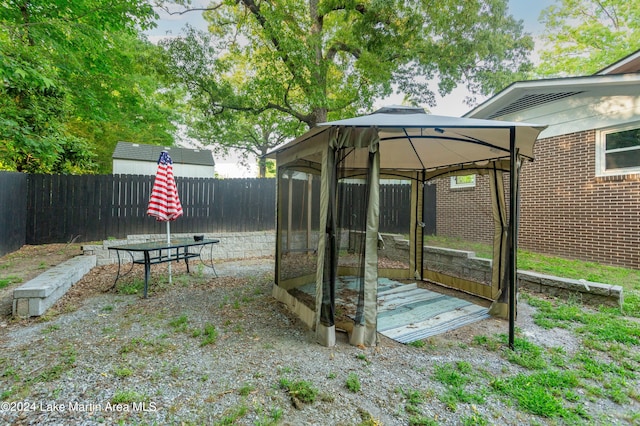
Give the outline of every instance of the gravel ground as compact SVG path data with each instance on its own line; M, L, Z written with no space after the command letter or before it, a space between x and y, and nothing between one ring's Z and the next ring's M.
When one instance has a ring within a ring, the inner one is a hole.
M0 390L3 394L0 423L21 425L96 424L207 424L355 425L362 424L405 425L418 418L431 419L442 425L475 424L557 424L561 422L522 413L513 402L495 393L486 394L484 403L459 403L454 410L439 399L446 387L434 378L435 367L465 361L473 367L471 375L485 378L467 385L470 392L488 377L517 374L521 368L505 360L500 349L490 351L473 343L473 336L507 332L507 323L492 318L431 339L421 348L399 344L382 336L377 348L350 347L346 334L339 333L336 347L328 348L315 344L312 332L270 296L273 265L271 258L217 264L218 278L198 274L186 277L179 266L174 267L174 284L153 284L149 298L103 290L112 285L114 266L96 268L79 283L44 318L32 320L0 320ZM541 331L531 321L532 308L521 302L518 323L531 341L550 346L562 345L569 354L579 346L577 339L564 330ZM618 424L619 405L587 402L586 409L605 424ZM318 392L314 402L305 402L287 392L282 383L309 382ZM358 378L360 389L355 392L346 385L349 376ZM206 342L207 331L215 329L215 341ZM158 272L154 270L153 281L159 281Z

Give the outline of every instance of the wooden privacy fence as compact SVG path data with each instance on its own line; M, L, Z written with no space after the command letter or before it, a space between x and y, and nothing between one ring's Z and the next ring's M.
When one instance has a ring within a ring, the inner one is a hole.
M24 244L37 244L96 241L111 238L121 238L135 234L160 234L165 232L165 224L145 214L154 177L139 175L31 175L0 171L0 255L16 250ZM178 233L210 233L262 231L275 229L276 179L228 179L176 178L177 186L185 214L171 224L172 231ZM406 185L381 185L380 231L406 233L408 228L410 186Z
M26 216L26 207L27 175L22 173L0 171L0 257L18 249L25 244Z
M72 241L92 241L110 238L122 238L134 234L153 234L165 232L165 225L146 214L150 193L155 177L139 175L86 175L82 176L32 175L28 178L26 244L39 244ZM246 232L275 229L275 179L231 179L227 180L177 177L176 181L184 212L183 216L172 222L172 232L184 233Z

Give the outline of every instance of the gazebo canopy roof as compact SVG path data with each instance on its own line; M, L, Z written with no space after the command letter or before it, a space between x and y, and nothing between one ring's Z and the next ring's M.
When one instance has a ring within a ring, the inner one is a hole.
M439 116L426 114L423 109L401 106L391 106L380 109L371 114L320 124L294 140L268 154L269 158L277 158L280 165L291 163L303 159L307 162L319 163L321 149L333 140L344 146L363 147L378 142L380 151L380 169L385 170L432 170L455 167L459 169L481 167L494 160L508 160L510 156L511 136L512 130L516 148L522 156L533 158L533 147L536 139L545 126L524 123ZM356 165L363 162L356 159L351 163Z

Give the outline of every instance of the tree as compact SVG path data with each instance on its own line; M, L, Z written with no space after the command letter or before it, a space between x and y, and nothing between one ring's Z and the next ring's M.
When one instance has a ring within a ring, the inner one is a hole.
M29 172L52 173L81 173L111 170L111 156L117 137L128 140L152 134L164 142L172 142L169 110L162 105L154 72L154 64L163 51L139 37L139 31L154 24L155 14L151 6L144 0L8 0L0 6L0 163L0 168Z
M541 15L541 22L545 24L544 38L546 45L540 54L541 63L536 72L543 76L578 76L591 74L639 49L640 49L640 0L560 0L558 5L553 5L544 10Z
M507 15L506 0L443 0L439 1L379 0L356 1L322 0L282 0L277 2L262 0L237 0L214 3L203 13L209 24L209 35L190 29L184 39L167 41L165 45L172 59L171 74L188 89L190 108L200 111L198 133L209 126L208 142L227 146L244 147L248 138L242 132L220 133L220 122L225 127L272 121L262 115L269 111L288 131L278 131L279 136L290 131L298 133L321 122L370 110L375 100L390 95L395 88L415 102L433 107L436 98L428 82L438 79L438 92L444 95L460 84L466 85L473 95L487 95L511 82L515 75L522 75L532 68L527 58L533 46L532 38L522 33L522 24ZM297 128L292 122L305 124Z

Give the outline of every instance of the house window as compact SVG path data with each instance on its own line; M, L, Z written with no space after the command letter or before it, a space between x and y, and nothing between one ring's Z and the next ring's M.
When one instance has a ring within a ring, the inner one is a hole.
M597 175L604 175L636 173L640 172L640 126L636 123L636 125L619 128L614 128L600 131L597 140L597 155L596 159Z
M467 188L476 186L476 175L464 175L462 176L452 176L451 181L450 188Z

